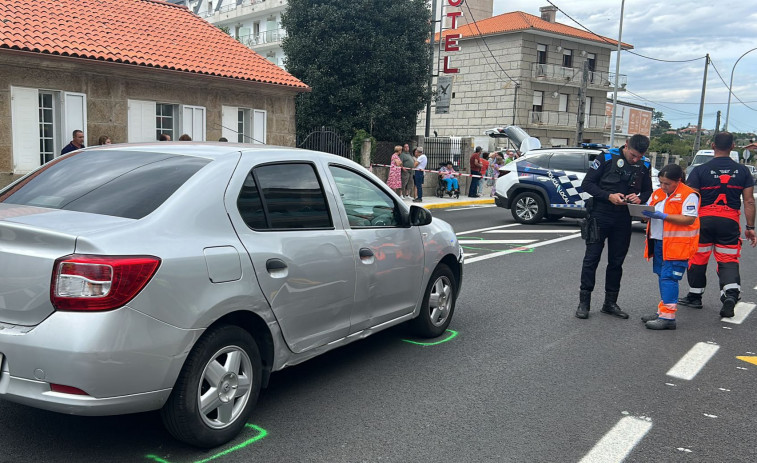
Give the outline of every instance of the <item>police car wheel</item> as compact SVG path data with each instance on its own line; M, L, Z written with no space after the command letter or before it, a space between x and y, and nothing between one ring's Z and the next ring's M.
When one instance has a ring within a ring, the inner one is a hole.
M518 222L525 224L532 224L540 222L545 215L546 209L544 201L538 193L532 192L525 192L516 196L514 199L511 211L513 218Z

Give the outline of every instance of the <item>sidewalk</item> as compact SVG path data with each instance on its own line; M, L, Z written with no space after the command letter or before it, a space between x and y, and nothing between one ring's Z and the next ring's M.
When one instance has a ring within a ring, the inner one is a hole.
M422 206L427 209L445 208L466 206L484 204L494 204L494 198L488 196L483 196L476 198L470 198L462 194L459 198L450 197L446 195L442 198L437 197L433 195L423 197L423 202L419 203L414 203L411 197L404 200L406 204Z

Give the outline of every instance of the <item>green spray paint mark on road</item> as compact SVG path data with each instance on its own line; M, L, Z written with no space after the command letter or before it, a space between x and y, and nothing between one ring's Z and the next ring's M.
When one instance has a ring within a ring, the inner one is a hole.
M446 342L451 340L457 336L459 332L452 330L447 329L446 332L452 333L444 339L434 342L426 342L428 343L414 341L405 339L401 340L408 343L425 347L438 345Z
M247 423L245 427L254 429L259 433L255 436L241 443L223 451L202 460L198 460L193 463L206 463L224 456L228 454L246 447L253 443L258 441L267 436L268 432L264 429L256 425ZM146 455L145 457L150 460L160 463L170 463L170 462L155 455Z

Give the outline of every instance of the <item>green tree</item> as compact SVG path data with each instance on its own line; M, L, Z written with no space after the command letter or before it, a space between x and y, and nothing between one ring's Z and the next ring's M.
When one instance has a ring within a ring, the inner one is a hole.
M310 86L313 91L298 95L296 102L297 131L303 133L322 125L334 127L344 135L351 138L356 130L364 129L380 140L403 140L413 134L418 113L425 104L429 66L427 42L430 26L430 15L426 0L400 0L386 1L364 0L289 0L287 9L282 16L282 25L288 32L283 42L287 71Z

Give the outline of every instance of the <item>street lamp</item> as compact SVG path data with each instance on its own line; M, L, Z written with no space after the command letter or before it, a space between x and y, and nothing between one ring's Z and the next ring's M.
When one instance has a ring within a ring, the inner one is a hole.
M732 68L730 79L729 87L729 95L728 99L726 117L724 126L723 131L727 131L728 127L730 107L731 101L732 92L733 76L735 68L739 61L747 54L753 51L757 50L757 47L749 50L743 54L737 59Z

